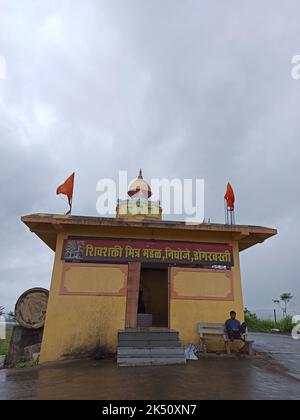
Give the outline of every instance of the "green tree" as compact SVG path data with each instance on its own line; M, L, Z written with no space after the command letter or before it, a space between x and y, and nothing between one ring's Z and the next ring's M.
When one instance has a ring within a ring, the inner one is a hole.
M4 315L5 307L4 307L0 305L0 316Z
M257 315L249 310L250 309L246 308L244 310L244 314L246 318L250 318L256 320L258 319Z
M283 312L283 316L286 317L287 317L287 311L289 302L293 299L293 297L291 293L282 293L279 299L274 299L273 302L277 304Z

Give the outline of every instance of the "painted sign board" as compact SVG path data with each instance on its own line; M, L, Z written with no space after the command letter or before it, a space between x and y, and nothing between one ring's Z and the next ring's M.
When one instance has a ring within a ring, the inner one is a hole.
M62 260L69 262L88 262L95 263L108 262L123 263L130 262L153 263L160 263L172 265L217 266L223 266L230 267L234 265L233 256L233 249L231 245L224 244L186 242L145 240L82 238L69 238L64 241L62 255Z

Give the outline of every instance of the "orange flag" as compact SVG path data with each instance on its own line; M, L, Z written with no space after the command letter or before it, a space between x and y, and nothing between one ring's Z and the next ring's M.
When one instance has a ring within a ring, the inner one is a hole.
M73 173L62 185L58 187L56 193L57 195L62 194L66 195L68 197L68 201L70 206L70 210L69 213L71 212L72 206L73 195L74 185L75 173Z
M230 183L227 184L227 189L224 198L226 200L228 209L233 210L234 210L235 196L233 189Z

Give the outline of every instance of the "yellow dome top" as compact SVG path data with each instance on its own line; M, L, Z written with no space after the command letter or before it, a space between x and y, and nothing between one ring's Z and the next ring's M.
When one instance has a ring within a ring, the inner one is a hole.
M143 179L142 170L140 169L139 175L137 179L131 184L129 188L128 195L132 198L142 197L147 199L151 197L152 195L151 189L148 183Z

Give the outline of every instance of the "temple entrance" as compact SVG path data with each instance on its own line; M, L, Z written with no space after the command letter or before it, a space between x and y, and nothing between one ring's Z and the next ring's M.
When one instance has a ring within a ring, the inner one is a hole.
M141 270L139 296L137 326L140 327L158 327L169 328L169 301L168 278L168 268L163 267L153 268L142 266Z

